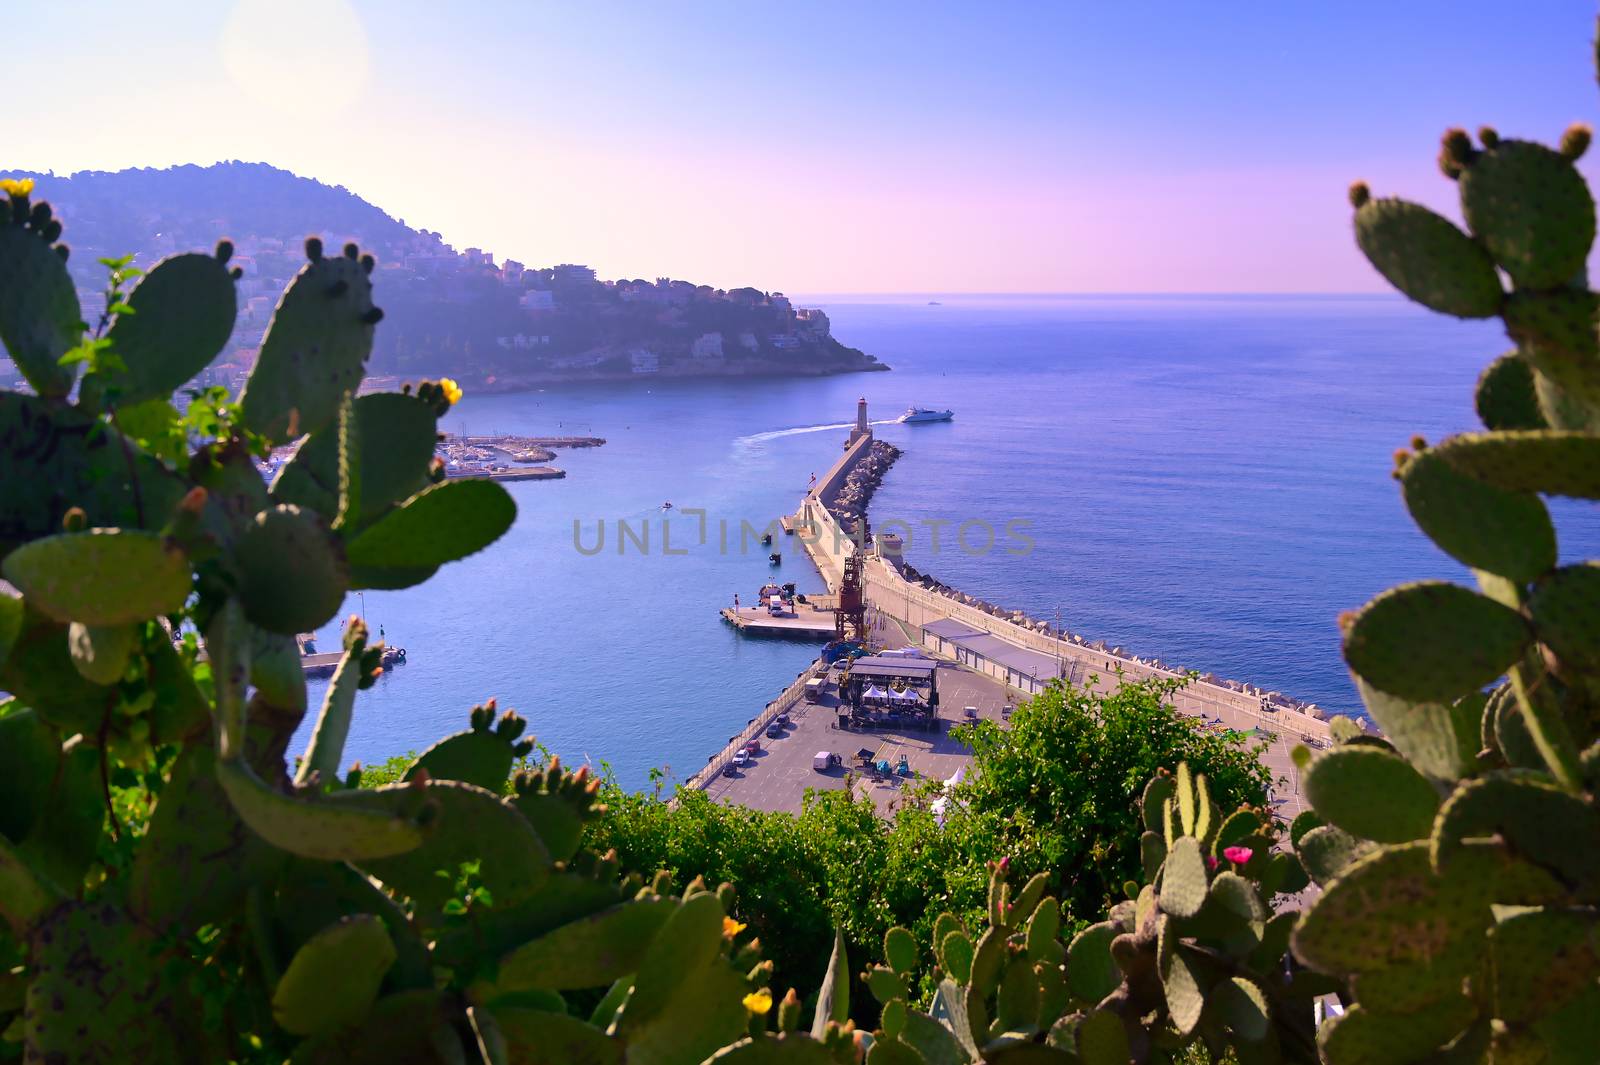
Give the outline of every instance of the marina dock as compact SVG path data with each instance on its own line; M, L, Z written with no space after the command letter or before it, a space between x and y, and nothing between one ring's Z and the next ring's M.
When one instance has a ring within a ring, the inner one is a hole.
M832 608L824 609L808 603L795 605L793 614L771 615L765 607L723 608L720 612L723 619L745 634L752 635L799 638L827 641L835 635L835 618Z

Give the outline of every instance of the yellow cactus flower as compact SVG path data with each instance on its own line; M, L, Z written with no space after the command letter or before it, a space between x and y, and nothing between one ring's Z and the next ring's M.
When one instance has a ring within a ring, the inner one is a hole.
M462 398L463 393L457 382L453 378L440 378L439 384L448 402L453 405Z
M733 937L744 931L747 925L737 921L731 917L724 916L723 921L723 935L729 938Z
M21 179L0 179L0 189L9 195L15 197L28 195L33 190L34 182L30 177Z
M773 1001L770 991L765 989L761 989L746 995L743 999L743 1004L749 1013L756 1015L765 1015L772 1009Z

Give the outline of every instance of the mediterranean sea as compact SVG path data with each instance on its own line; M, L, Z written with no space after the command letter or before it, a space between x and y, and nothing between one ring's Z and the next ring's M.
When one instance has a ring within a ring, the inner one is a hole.
M1416 531L1390 476L1392 452L1418 433L1430 440L1477 427L1471 395L1479 370L1509 345L1496 324L1450 320L1391 297L1057 297L929 295L803 298L828 311L835 336L888 362L894 372L822 378L634 381L465 398L445 421L449 431L605 436L605 447L559 453L566 480L509 483L519 519L503 540L413 589L349 597L345 613L360 612L409 658L360 696L345 761L378 762L465 727L469 707L489 696L529 718L529 733L569 764L605 762L627 787L648 787L651 768L685 779L814 659L817 645L739 638L716 614L736 593L747 603L769 577L818 592L822 583L792 538L765 549L756 539L837 456L860 395L874 420L893 419L910 404L955 410L950 423L878 425L879 435L905 450L871 503L875 527L904 521L910 563L967 592L1137 653L1273 689L1339 712L1361 712L1340 657L1335 615L1406 579L1471 577ZM1554 503L1563 561L1600 556L1600 517L1592 504ZM320 647L338 647L337 625L328 626ZM314 704L327 682L312 681Z

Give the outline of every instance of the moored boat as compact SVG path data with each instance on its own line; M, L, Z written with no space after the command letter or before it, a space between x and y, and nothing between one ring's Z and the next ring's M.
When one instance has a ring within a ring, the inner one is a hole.
M953 411L948 409L938 410L913 406L907 409L899 420L903 423L916 423L949 421L953 419Z

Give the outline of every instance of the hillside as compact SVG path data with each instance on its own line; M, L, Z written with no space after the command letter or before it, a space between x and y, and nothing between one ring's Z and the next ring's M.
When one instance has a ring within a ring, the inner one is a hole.
M569 263L534 269L476 248L454 249L438 233L413 228L341 186L332 186L261 163L228 162L211 165L84 172L66 176L27 173L65 221L73 274L87 315L98 313L103 276L96 259L133 253L142 267L178 251L208 248L222 235L234 240L244 274L239 283L240 315L232 346L208 373L210 383L237 385L251 365L281 288L302 262L301 245L307 234L320 234L331 248L353 240L379 257L379 295L387 313L369 372L376 378L450 375L479 391L512 389L562 381L664 376L813 375L888 369L873 358L834 340L825 313L792 306L783 295L746 287L727 291L671 279L600 281L589 268Z

